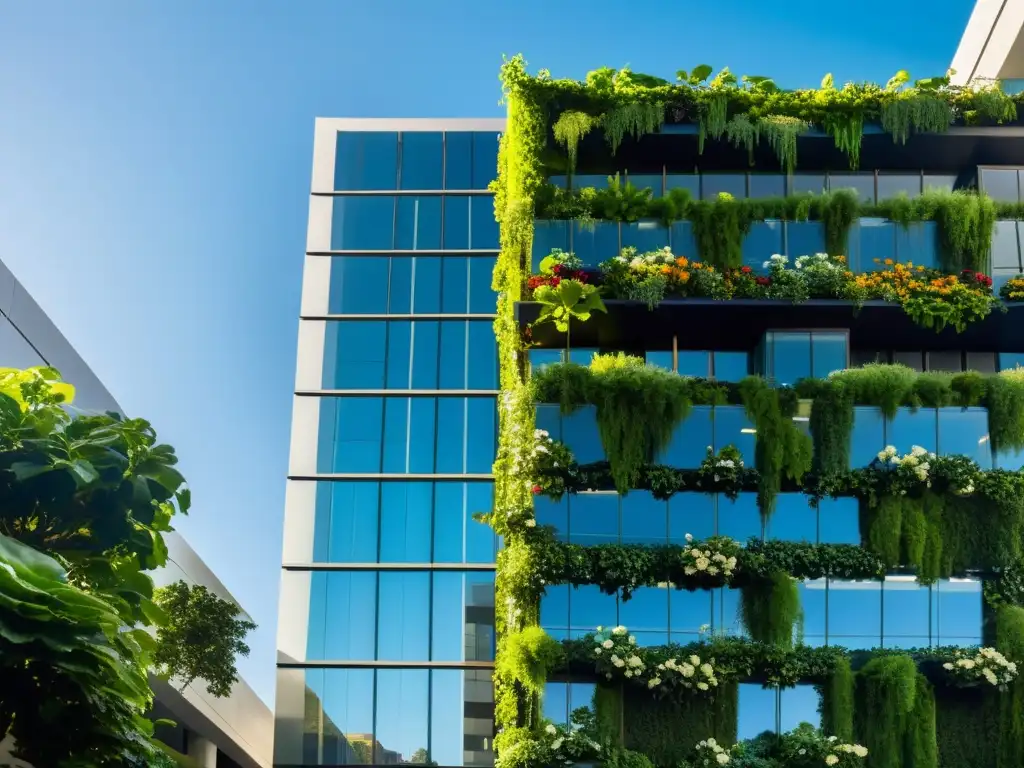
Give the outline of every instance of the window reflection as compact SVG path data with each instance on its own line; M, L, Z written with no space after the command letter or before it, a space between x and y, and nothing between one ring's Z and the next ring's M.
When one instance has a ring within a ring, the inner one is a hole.
M381 490L381 528L385 533L381 541L381 562L430 562L432 495L433 489L430 483L414 482L410 483L386 483Z
M331 250L390 250L394 246L393 233L395 210L395 199L390 196L335 196L333 200L333 209L331 231Z
M553 630L566 629L569 625L569 597L570 587L566 585L549 586L545 587L545 593L540 602L540 619L541 625L549 634ZM605 624L600 622L595 626L602 626Z
M628 495L619 497L621 513L621 543L638 544L665 544L667 539L667 501L655 499L649 491L633 490Z
M833 499L823 498L819 503L818 521L819 539L820 543L839 544L860 544L858 500L849 497ZM855 463L854 466L861 466Z
M713 617L712 629L717 634L746 637L747 633L741 620L739 611L741 593L739 589L722 588L714 590Z
M808 723L817 728L821 726L821 716L818 710L820 698L817 691L813 685L805 684L799 684L791 688L784 688L779 690L780 704L780 719L779 728L780 732L786 732L795 728L803 723Z
M375 562L377 558L378 508L379 484L363 482L316 482L316 505L314 539L314 562Z
M627 602L620 600L619 607L618 622L629 628L631 634L635 635L640 645L665 645L668 641L669 617L669 592L667 588L655 587L639 587Z
M894 445L901 454L908 452L914 444L920 446L934 453L937 449L937 413L935 408L922 408L915 411L909 408L899 408L895 416L886 426L886 445Z
M801 638L803 643L810 646L820 646L826 644L827 632L827 606L826 578L798 582L798 591L800 596L802 613Z
M765 731L776 732L777 728L776 715L776 702L777 690L773 688L763 689L759 684L741 683L738 687L738 719L737 740L752 739Z
M439 132L402 132L401 144L400 188L407 190L428 190L441 189L443 185L443 135Z
M656 456L656 461L675 467L688 468L697 468L706 456L706 449L713 444L713 408L709 406L695 406L686 420L677 426L668 445Z
M358 132L342 131L337 134L336 144L334 190L387 190L396 189L398 148L398 134L394 132Z
M430 572L380 572L379 577L378 641L377 658L384 660L422 660L430 658L429 637L422 629L430 625Z
M493 711L493 686L489 672L485 670L435 670L430 673L431 688L430 693L430 761L435 765L458 766L492 766L494 760L492 740L494 734Z
M328 389L377 389L385 386L385 356L387 332L387 324L382 321L361 321L329 322L325 324L324 362L321 387Z
M1017 171L1012 169L983 168L979 170L980 186L988 196L999 202L1010 202L1014 203L1019 201L1019 191L1017 175Z
M446 661L493 661L495 649L495 638L494 573L483 573L433 572L431 659Z
M691 534L694 538L702 540L716 534L716 526L715 495L692 492L682 492L674 495L668 500L669 524L669 540L674 544L685 545L687 533Z
M768 538L786 541L804 541L812 543L817 541L817 513L807 502L807 498L804 494L786 493L777 495L775 509L768 522L767 531Z
M951 407L938 409L938 451L941 455L960 454L970 457L984 469L990 469L992 465L992 458L988 432L988 411L983 408L971 408L963 409Z
M707 378L711 376L711 370L710 363L711 353L708 351L694 350L679 350L677 357L678 372L680 375Z
M569 597L569 621L570 628L579 630L583 633L592 632L598 626L604 626L608 624L610 618L616 616L616 596L603 594L597 585L585 585L571 590Z
M376 671L376 725L374 763L387 765L406 762L419 750L428 747L429 675L428 670L398 670L385 669Z
M686 644L697 641L703 628L709 628L713 624L712 603L714 592L710 590L696 590L692 592L680 589L668 589L669 601L671 638L673 643Z
M880 645L882 632L881 621L881 587L878 582L862 581L848 581L829 579L827 595L828 625L827 642L831 645L839 645L854 649L870 649Z
M588 545L617 542L619 538L619 496L614 493L583 493L569 497L570 535L570 542Z
M931 644L929 598L929 587L918 584L913 576L890 576L885 579L882 593L883 615L883 646L891 648L911 648L926 647Z
M300 590L290 585L309 582L309 631L307 645L307 659L312 660L373 660L375 656L375 641L377 586L377 575L371 572L321 571L314 572L286 571L283 575L283 589L288 594L300 595Z
M936 643L940 645L973 645L982 643L982 585L980 581L972 579L951 579L938 581L933 590L935 622L937 626L936 635Z

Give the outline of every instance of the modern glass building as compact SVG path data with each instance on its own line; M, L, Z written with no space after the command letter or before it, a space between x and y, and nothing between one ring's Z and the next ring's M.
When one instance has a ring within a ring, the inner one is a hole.
M491 529L473 520L474 513L490 511L496 438L497 351L492 327L497 296L490 288L499 242L491 192L502 120L321 120L317 120L307 253L305 260L291 458L288 483L281 601L275 762L277 766L424 763L452 766L490 765L493 761L494 567L498 542Z
M491 192L503 120L319 119L316 132L287 499L280 617L275 765L284 768L427 762L442 766L492 765L494 759L495 561L503 541L472 516L493 509L500 357L493 327L498 299L490 284L500 245ZM911 328L881 306L840 317L826 305L744 308L743 302L665 303L654 316L623 304L574 331L571 349L549 329L534 335L522 366L524 375L567 360L587 365L597 353L624 351L675 373L731 384L756 374L778 388L872 362L899 363L919 372L994 374L1024 364L1024 338L1005 315L958 334ZM1001 202L1024 203L1024 158L1017 126L979 129L959 126L943 137L917 136L910 152L867 125L859 170L851 171L824 132L800 138L801 163L793 173L741 151L707 151L694 171L697 130L666 125L658 136L625 145L611 157L596 136L581 145L578 174L550 173L547 180L560 189L606 188L612 173L659 199L685 188L694 200L751 199L852 189L863 204L920 197L930 190L976 189ZM591 490L553 500L536 495L533 514L563 544L686 545L687 536L859 546L866 540L857 498L836 498L809 505L805 493L783 492L766 518L750 488L736 496L684 490L665 500L646 490ZM899 567L880 580L821 578L800 581L800 644L863 651L975 646L990 640L981 574L972 572L923 584ZM640 647L686 645L710 637L747 637L738 590L640 586L628 600L592 585L547 585L539 607L539 625L557 641L585 638L599 626L626 625ZM886 445L970 458L983 470L1022 468L1024 453L993 447L985 407L901 407L888 419L877 406L857 405L849 443L850 469L867 466ZM691 221L537 218L525 269L534 272L552 251L571 252L590 270L630 246L642 253L667 248L677 256L699 253L699 235ZM942 268L940 224L861 216L849 227L846 261L854 275L888 261ZM753 462L758 429L742 405L698 405L680 425L655 463L694 469L712 452L732 445ZM738 684L736 739L822 723L819 692L811 682L778 689L758 682ZM772 253L794 258L827 250L822 221L755 220L742 242L742 265L758 272ZM580 465L606 460L594 405L566 414L557 403L539 403L535 425L566 445ZM541 714L554 724L568 724L573 709L594 706L596 683L560 673L546 684ZM987 268L996 289L1023 270L1021 221L1006 218L995 222ZM524 329L539 309L522 304L516 319ZM793 420L807 434L809 417L803 410Z

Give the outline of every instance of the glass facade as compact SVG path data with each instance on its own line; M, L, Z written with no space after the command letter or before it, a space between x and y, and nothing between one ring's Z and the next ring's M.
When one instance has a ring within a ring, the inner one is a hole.
M306 380L319 389L303 391L300 404L310 412L310 430L297 437L314 473L290 481L289 494L301 500L303 546L288 551L282 578L282 634L294 635L280 644L275 766L325 766L421 762L444 766L488 766L493 763L494 563L500 542L491 529L472 518L492 507L498 358L492 325L497 297L490 285L499 242L492 195L487 188L496 171L497 131L337 131L327 188L317 190L329 202L329 254L307 256L307 270L318 273L316 319L301 320L316 329L315 366L307 366Z
M491 510L497 428L498 352L492 327L497 296L490 286L499 240L488 184L496 172L497 130L467 130L453 120L451 130L336 131L333 163L315 193L329 202L319 210L330 250L307 255L303 325L315 343L300 346L300 374L317 388L298 392L305 432L296 428L292 450L311 471L289 480L275 762L279 768L427 762L442 766L487 766L493 764L494 567L501 540L473 514ZM800 494L780 494L771 520L762 522L754 495L675 494L668 502L638 490L624 496L600 491L536 502L536 520L572 543L683 544L687 535L853 544L862 541L855 499L826 499L815 508ZM893 574L882 583L821 579L800 584L803 615L795 638L810 645L840 645L855 649L969 645L981 642L982 589L977 579L949 579L921 586L911 577ZM686 375L736 382L754 372L783 385L871 361L901 362L918 370L992 372L1024 364L1024 355L952 350L937 352L851 348L846 331L808 329L766 332L756 350L648 350L646 362ZM580 638L600 625L626 624L642 646L693 642L707 632L742 635L738 590L636 589L629 601L593 587L552 586L541 601L541 625L556 639ZM889 421L875 408L857 407L852 435L851 467L866 466L884 445L971 456L984 468L1021 468L1024 452L995 453L988 438L987 412L979 408L902 409ZM742 198L850 188L868 202L955 184L951 175L866 173L829 174L627 174L631 182L659 194L680 187L705 200L723 191ZM697 253L690 224L537 221L535 227L533 266L554 247L572 251L593 266L629 244L644 250L668 246L681 255ZM742 406L694 407L656 460L677 467L697 467L710 447L733 445L752 458L757 435ZM848 258L853 269L871 269L876 257L939 264L934 223L906 227L863 218L851 228ZM819 720L817 693L807 684L781 691L743 683L739 689L739 739ZM818 221L754 223L744 245L744 262L757 268L772 253L799 255L824 250L824 229ZM563 415L556 404L537 407L537 426L567 444L581 464L605 459L593 407ZM573 709L591 704L594 683L562 679L548 683L543 714L563 724ZM1021 234L1017 222L998 222L991 255L995 280L1021 270ZM1017 169L979 169L979 183L992 197L1018 202L1024 185ZM528 362L534 370L567 358L562 349L531 349ZM599 349L573 348L568 359L586 365ZM579 175L573 186L605 186L608 177Z

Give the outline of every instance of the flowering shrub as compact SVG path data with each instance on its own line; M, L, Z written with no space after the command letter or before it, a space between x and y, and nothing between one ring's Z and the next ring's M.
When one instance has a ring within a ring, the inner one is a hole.
M713 536L702 542L694 542L692 535L688 533L685 536L687 544L682 551L684 563L684 572L686 576L701 576L720 577L726 584L732 577L737 565L737 555L741 548L738 542L726 536Z
M597 671L610 681L620 675L624 678L644 685L647 689L661 693L676 689L694 690L703 693L710 693L719 685L719 679L714 657L703 659L695 653L679 658L671 657L655 665L647 663L647 650L636 646L636 637L629 634L626 627L618 626L611 629L599 627L593 637L593 654Z
M777 299L797 302L812 298L840 299L860 303L867 300L881 300L900 304L910 317L919 324L940 330L949 324L962 331L967 324L986 317L998 301L992 295L992 279L984 273L969 270L953 275L912 263L898 263L891 259L875 259L879 269L861 274L851 272L844 256L819 253L797 257L791 267L787 256L775 254L762 264L764 274L758 275L748 266L720 270L709 264L674 255L668 248L642 253L627 246L616 256L602 263L596 276L584 272L570 254L555 250L550 258L556 258L540 274L530 278L529 288L565 277L603 283L607 297L645 302L652 309L667 296L724 299L736 298ZM1001 295L1009 300L1024 300L1024 278L1023 274L1002 288Z
M693 766L708 766L725 765L729 764L731 759L728 751L720 745L717 742L713 737L699 742L694 749L694 756L690 761Z
M779 761L788 768L820 768L820 766L838 766L838 768L850 768L864 764L863 760L868 754L868 749L860 744L851 744L840 742L836 736L826 736L820 731L807 724L803 724L792 731L782 735L779 744Z
M547 431L542 429L534 429L534 444L531 455L532 466L528 476L535 478L531 490L534 495L545 495L558 499L566 492L566 475L560 470L575 465L575 458L571 451L563 442L552 439ZM532 527L535 523L532 518L526 524Z
M920 446L913 446L910 453L899 456L896 447L889 445L878 453L868 469L883 476L879 489L900 495L937 486L942 489L947 489L960 496L973 495L982 476L982 471L978 464L967 456L955 455L938 457Z
M547 723L544 728L542 743L546 742L547 747L550 751L550 762L545 765L568 765L592 759L598 756L601 750L600 744L574 723L568 727Z
M988 684L1002 689L1017 677L1017 663L1007 660L999 651L989 647L983 647L976 651L956 650L952 658L941 666L958 685L968 687Z
M1009 302L1013 302L1024 301L1024 275L1019 274L1010 279L1001 286L999 293L1000 297Z
M733 499L738 493L743 472L744 465L740 451L731 444L724 447L716 454L711 446L707 446L707 455L699 467L702 487L730 489L735 489L735 493L729 494Z
M545 285L555 287L559 285L563 279L572 279L584 283L589 283L590 275L583 269L581 260L571 252L565 252L559 249L555 249L539 263L540 273L529 278L527 286L531 293L538 288Z

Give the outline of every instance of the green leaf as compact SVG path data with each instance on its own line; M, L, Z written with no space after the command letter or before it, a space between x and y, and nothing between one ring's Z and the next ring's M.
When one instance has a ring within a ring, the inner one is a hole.
M140 604L143 612L147 619L153 624L160 626L167 624L169 618L167 613L159 604L152 600L148 599L143 599Z
M553 272L553 267L557 265L559 261L556 257L548 256L541 260L539 267L540 273L546 275L551 275Z
M695 84L703 82L711 75L713 69L710 65L704 64L700 64L693 69L690 75L690 82Z
M886 91L896 91L911 79L907 70L899 70L893 77L889 79L885 87Z
M571 308L577 304L583 296L585 288L581 282L574 280L562 280L558 286L558 290L562 304L567 308Z
M827 73L823 78L820 85L821 89L830 90L834 89L834 81L832 73Z

